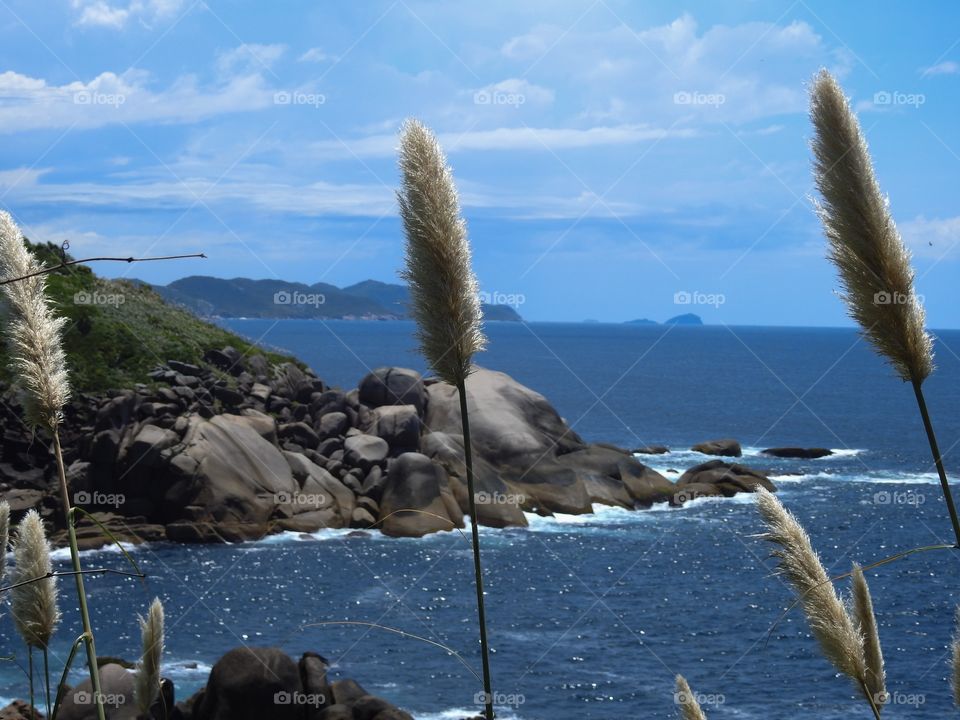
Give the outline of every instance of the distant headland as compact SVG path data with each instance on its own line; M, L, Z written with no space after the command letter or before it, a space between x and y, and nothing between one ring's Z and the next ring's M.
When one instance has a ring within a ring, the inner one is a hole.
M209 276L190 276L164 285L150 286L168 302L185 307L201 317L333 319L362 320L395 320L408 318L409 292L405 285L366 280L343 288L320 282L310 285L282 280L237 278L226 279ZM510 305L504 304L482 303L484 319L490 321L522 321L521 315ZM481 300L486 299L481 292Z

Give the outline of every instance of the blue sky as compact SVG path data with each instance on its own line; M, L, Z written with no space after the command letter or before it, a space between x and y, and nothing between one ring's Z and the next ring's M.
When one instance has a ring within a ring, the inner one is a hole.
M403 254L395 203L397 130L404 118L415 114L436 130L448 152L460 188L482 290L522 298L521 314L533 320L660 318L692 310L709 322L737 324L847 325L812 207L806 85L820 66L835 71L861 114L881 180L903 234L913 251L932 327L960 327L958 293L960 142L960 6L953 3L835 2L628 2L620 0L348 3L151 0L5 0L0 3L0 201L36 240L69 241L75 255L206 252L211 259L136 266L132 273L158 283L195 273L347 284L368 278L394 282ZM99 265L98 271L121 276L129 267Z

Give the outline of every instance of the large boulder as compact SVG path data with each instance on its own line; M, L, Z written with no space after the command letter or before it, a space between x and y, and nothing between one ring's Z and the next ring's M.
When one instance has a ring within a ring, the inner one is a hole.
M704 442L693 446L691 450L709 455L736 457L742 456L742 449L740 443L734 439L719 439Z
M446 473L441 466L422 454L416 453L404 453L391 462L380 506L380 527L384 534L395 536L418 537L432 532L448 530L463 526L463 515L449 488Z
M369 471L372 466L382 464L386 459L389 452L389 447L386 441L376 436L359 434L346 438L344 445L344 462L349 466L361 469L365 473Z
M688 497L692 491L698 491L700 495L711 494L704 489L710 487L715 488L717 494L729 497L741 492L755 492L758 486L775 493L776 488L764 472L743 465L730 463L720 460L712 460L689 469L676 481L678 492L685 489Z
M284 455L299 486L299 490L291 499L292 510L296 521L294 526L284 528L304 532L310 532L323 528L337 528L344 527L350 523L355 504L355 496L344 484L334 477L325 469L317 465L302 454L284 451ZM305 525L315 521L319 524L307 530Z
M162 511L168 522L181 519L186 507L202 508L202 514L188 519L223 526L249 526L253 537L278 511L281 516L294 515L289 498L301 490L283 453L259 433L258 419L239 416L216 416L209 420L192 416L184 437L182 451L171 459Z
M381 367L366 375L359 383L359 402L369 407L374 408L389 405L414 405L418 413L423 413L426 400L426 393L421 375L414 370L403 368Z
M397 455L407 452L414 452L419 451L421 427L421 423L416 407L412 405L395 405L378 407L373 412L370 432L380 438L386 441L392 455Z
M212 669L202 697L195 705L192 720L262 720L266 718L273 720L304 720L305 704L291 701L304 695L299 667L285 652L275 648L244 647L231 650L219 659Z
M674 488L666 479L638 462L631 454L612 447L586 444L564 421L544 397L502 373L477 368L466 380L477 497L496 499L477 508L480 523L495 525L527 524L521 511L573 513L589 513L594 502L629 507L667 501ZM466 476L463 460L459 397L456 389L442 382L427 383L427 411L423 422L432 432L421 439L422 452L442 463L449 474L454 495L466 511Z

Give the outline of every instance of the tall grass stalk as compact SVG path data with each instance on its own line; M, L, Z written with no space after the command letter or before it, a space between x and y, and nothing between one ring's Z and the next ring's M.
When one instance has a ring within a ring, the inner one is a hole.
M89 672L96 705L98 720L105 720L94 635L90 620L81 564L58 429L62 419L62 409L69 396L68 376L61 339L64 320L54 316L45 296L45 276L40 272L44 269L27 249L21 232L9 214L0 211L0 281L15 280L1 285L10 311L7 335L13 361L25 392L24 401L27 422L34 428L43 428L51 433L60 491L81 618Z
M828 71L822 70L815 78L811 91L811 117L815 130L813 144L815 181L822 198L817 208L830 248L829 258L837 266L849 314L860 324L863 333L892 366L901 379L912 385L947 507L957 546L960 547L960 522L921 385L934 369L932 339L925 329L925 310L916 292L910 253L903 242L889 209L888 199L881 192L862 130L841 87Z
M467 398L466 381L472 369L472 356L485 347L485 339L481 326L482 317L477 282L471 267L471 252L452 174L440 145L427 127L415 120L409 120L402 128L399 156L402 184L398 200L406 237L406 263L402 276L409 282L414 317L418 326L417 336L422 351L438 377L457 388L463 432L469 511L471 522L474 568L482 662L486 720L493 720L494 716L475 487Z

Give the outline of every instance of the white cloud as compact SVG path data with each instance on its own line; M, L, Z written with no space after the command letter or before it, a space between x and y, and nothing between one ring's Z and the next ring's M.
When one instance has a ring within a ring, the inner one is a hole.
M187 123L227 113L251 111L273 106L274 94L258 74L236 76L217 85L208 87L201 86L194 76L183 76L166 88L154 90L148 86L149 74L133 70L120 75L105 71L88 82L76 81L63 85L48 85L45 80L9 71L0 74L0 134L47 128L94 128L118 123L161 122Z
M529 127L503 127L487 130L475 130L461 133L455 132L439 133L438 138L447 153L452 154L465 151L476 151L519 150L545 152L576 148L628 145L646 141L670 138L689 138L697 135L696 131L688 129L675 129L671 130L639 124L612 126L599 126L582 129L569 128ZM336 141L320 141L312 144L309 148L323 158L374 157L390 157L395 154L398 141L397 134L380 134L354 140Z
M299 62L311 62L320 63L330 61L335 61L338 59L336 56L325 53L320 47L312 47L300 55L298 59Z
M921 76L926 77L926 76L948 74L960 74L960 63L952 61L945 61L932 66L924 68L921 72Z
M831 65L842 74L850 60L844 54L830 49L810 24L798 20L782 25L766 22L749 22L736 25L714 25L701 30L692 16L685 14L666 24L638 30L620 22L604 29L573 29L559 25L539 25L524 34L515 36L501 46L500 53L518 75L556 88L565 103L576 106L579 117L613 117L623 122L660 122L681 117L699 123L734 123L804 112L807 101L803 83L820 65ZM687 97L706 98L703 102L685 102Z
M183 4L185 0L132 0L126 4L114 5L104 0L71 0L72 7L78 13L76 21L77 25L100 27L114 29L122 29L132 18L147 24L173 16Z
M553 102L555 95L553 90L533 84L524 79L516 78L511 78L485 86L468 92L473 96L474 104L502 105L517 107L521 105L535 104L546 105Z
M255 72L261 70L267 70L286 52L286 46L282 44L268 44L247 43L220 53L217 58L216 65L221 74L229 75L240 72Z
M927 218L921 215L911 220L901 224L900 228L904 241L917 257L944 258L960 257L960 216L941 218Z

